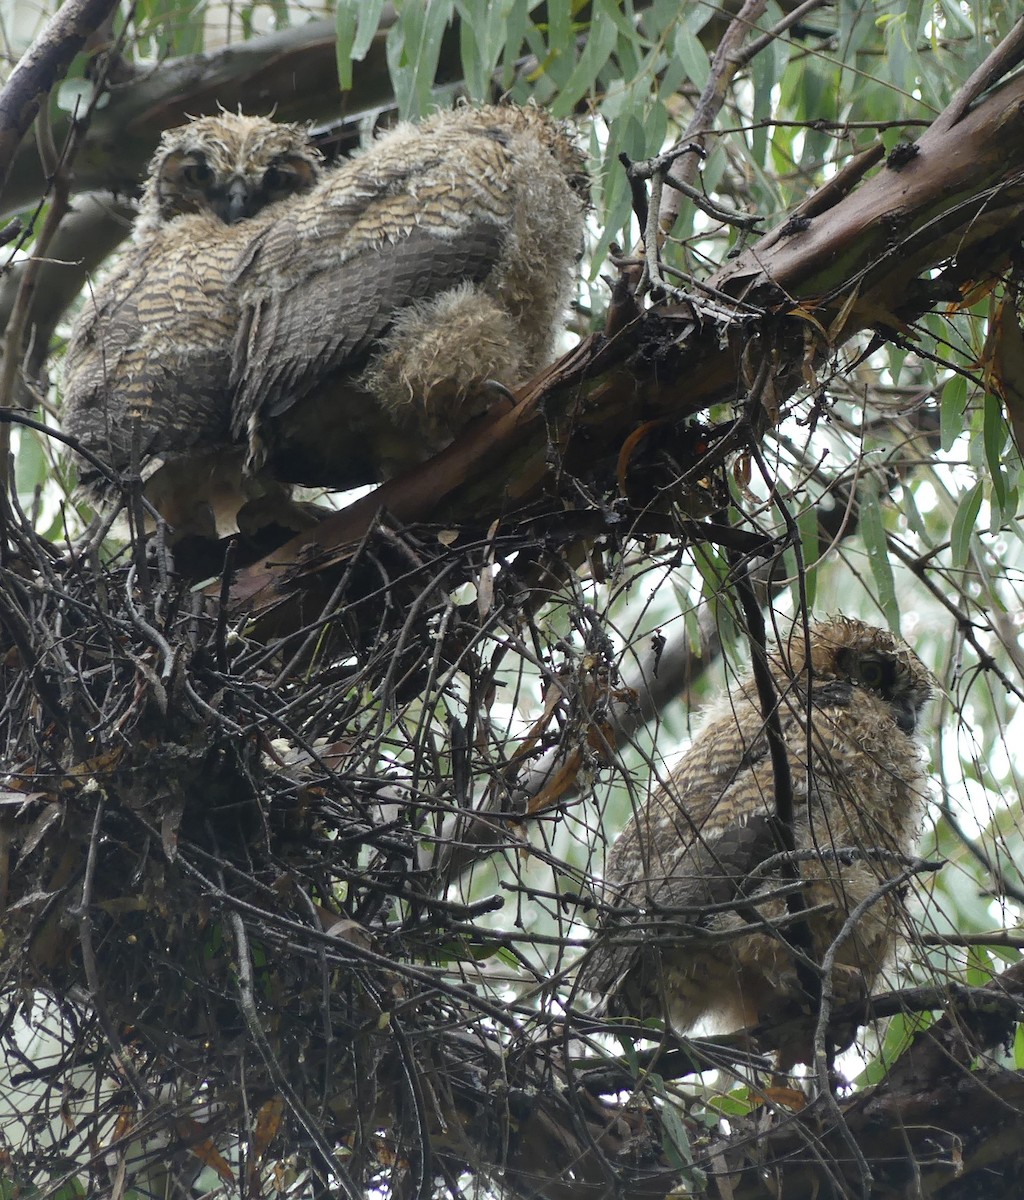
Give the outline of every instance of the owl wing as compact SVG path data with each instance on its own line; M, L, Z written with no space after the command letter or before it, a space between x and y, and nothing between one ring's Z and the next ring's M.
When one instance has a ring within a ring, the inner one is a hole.
M513 215L515 195L509 179L510 156L503 138L443 124L425 131L401 126L373 145L368 152L332 172L313 191L300 198L254 242L239 261L236 277L243 311L231 375L236 394L232 428L240 440L248 433L253 460L259 462L260 422L274 420L329 381L357 373L399 312L466 283L483 281L499 263Z
M662 954L679 954L672 940L698 937L728 905L746 923L760 920L757 903L743 904L750 873L783 848L782 828L775 811L774 775L759 708L752 698L734 698L726 712L708 723L673 772L670 785L653 794L648 811L639 814L616 842L609 864L609 878L620 881L610 900L622 908L611 912L581 975L581 984L589 990L618 992L622 1007L633 1013L657 1016L644 1001L658 991L656 984L663 974ZM806 818L806 724L800 699L784 700L779 719L791 767L798 821ZM814 697L832 706L843 704L833 688Z
M748 888L749 874L783 848L782 829L775 810L774 775L759 709L742 701L706 727L673 772L671 784L652 795L648 811L637 815L616 843L609 865L609 878L620 881L610 900L621 908L606 915L604 929L581 974L581 985L590 990L617 992L623 1009L651 1017L649 1001L663 973L663 956L679 954L672 941L696 937L713 921L720 906L726 905L745 922L755 923L762 917L755 894L780 882L777 871ZM782 700L780 723L791 771L797 845L837 846L849 843L849 826L834 813L839 792L854 806L853 781L846 779L843 760L850 750L838 733L852 700L852 688L842 680L816 683L813 690L812 771L808 781L805 699L797 694ZM808 838L808 783L816 816L814 838Z
M579 981L585 990L616 993L623 978L629 976L628 985L621 997L626 1011L647 1016L654 1015L637 998L657 994L656 982L662 974L662 951L677 952L671 942L698 936L714 917L709 911L739 899L751 871L779 850L780 824L771 814L759 814L736 820L707 837L698 839L674 856L671 873L650 877L644 885L635 885L624 891L622 911L614 914L585 962ZM757 920L755 911L750 911L747 918Z
M233 380L236 390L232 428L239 439L264 419L279 417L333 376L354 374L365 365L373 348L403 308L430 299L465 282L479 282L488 276L499 258L504 238L502 229L489 220L464 222L455 230L418 226L369 239L363 227L343 233L340 247L313 243L296 231L293 261L308 259L308 270L292 274L285 288L259 286L244 306L234 359ZM260 275L258 246L244 274Z

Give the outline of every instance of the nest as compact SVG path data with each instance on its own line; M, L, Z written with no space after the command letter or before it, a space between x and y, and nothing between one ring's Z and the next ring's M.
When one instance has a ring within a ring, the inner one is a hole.
M559 865L562 894L543 895L524 881L524 773L555 746L599 766L591 734L616 683L611 647L581 598L568 615L584 636L571 646L533 619L523 598L559 561L533 533L514 540L377 527L348 559L314 618L267 638L247 617L229 612L224 581L199 587L175 574L158 543L129 545L111 560L54 549L8 513L13 557L3 572L0 735L4 746L0 871L0 1033L12 1083L22 1089L9 1143L17 1148L15 1179L38 1186L67 1177L69 1163L89 1165L77 1178L92 1196L106 1194L126 1172L137 1188L154 1193L166 1175L186 1191L202 1170L251 1189L305 1175L354 1195L370 1187L426 1193L435 1181L510 1168L508 1133L533 1110L552 1042L552 995L509 1005L518 948L489 928L486 914L500 906L543 905L568 925L590 889L584 869ZM541 858L568 811L555 796L532 813ZM513 737L515 708L536 704L538 679L550 685L540 720ZM552 949L548 965L557 982L561 951Z
M0 1101L0 1166L17 1186L150 1195L234 1194L459 1195L472 1181L557 1200L605 1194L612 1185L654 1198L682 1179L704 1183L681 1150L687 1132L661 1081L713 1065L770 1065L737 1043L621 1053L622 1041L577 995L573 972L600 897L603 803L616 787L621 810L648 786L651 765L619 753L624 712L640 725L638 696L618 674L624 639L601 606L649 572L677 564L683 537L719 538L730 553L762 552L771 539L708 520L690 491L669 499L652 471L639 509L598 481L565 480L582 505L546 502L502 525L402 528L378 519L360 542L278 570L275 607L244 611L232 597L232 571L202 583L177 571L159 533L102 560L93 549L53 548L18 511L5 512L7 559L0 569L0 739L0 1060L12 1098ZM713 1127L719 1114L690 1097L683 1113ZM652 515L673 534L660 553L650 539ZM633 456L662 454L653 436L628 447ZM665 687L670 676L657 639L650 645ZM590 553L589 579L570 568Z

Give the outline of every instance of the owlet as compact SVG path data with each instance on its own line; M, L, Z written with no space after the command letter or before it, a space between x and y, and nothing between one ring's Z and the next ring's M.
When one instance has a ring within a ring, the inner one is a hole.
M780 705L778 713L792 780L795 843L806 918L791 915L779 890L792 881L779 866L783 846L775 802L773 769L754 679L749 675L713 708L669 779L628 822L609 853L603 925L581 971L580 986L606 996L611 1011L638 1019L661 1018L680 1033L709 1016L724 1030L796 1016L806 1003L789 940L797 919L805 924L815 965L838 943L830 985L837 1003L869 990L892 955L906 916L902 888L887 887L911 853L926 794L925 765L916 734L920 715L937 682L913 652L889 632L854 619L835 617L813 625L806 645L802 625L769 658ZM779 1049L782 1066L810 1057L809 1034ZM847 928L850 913L864 902L866 907Z

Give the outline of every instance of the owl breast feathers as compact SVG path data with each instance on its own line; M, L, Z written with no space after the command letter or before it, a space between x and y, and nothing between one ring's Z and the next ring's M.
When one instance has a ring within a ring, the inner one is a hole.
M756 686L750 676L712 710L665 786L657 788L620 834L609 855L603 927L581 970L580 986L605 996L611 1011L638 1019L661 1018L681 1033L706 1016L725 1030L796 1016L807 1004L787 937L798 943L781 889L788 881L778 859L783 847L775 805L774 776ZM816 965L837 942L830 986L837 1002L867 993L892 955L905 914L902 890L884 885L899 873L912 848L926 795L926 775L914 730L936 681L911 650L885 630L839 616L811 627L808 656L801 626L770 661L779 697L779 716L792 779L795 839L805 911ZM808 1059L811 1045L806 1035L779 1047L781 1066ZM850 913L863 903L864 909L848 924Z
M169 521L219 535L230 530L240 505L283 482L344 488L378 480L434 454L488 401L488 380L510 387L523 382L549 359L570 293L583 230L582 158L561 127L537 110L494 107L440 113L417 126L399 124L360 155L323 175L302 132L258 118L206 117L167 134L152 165L134 241L87 304L72 333L65 367L65 426L84 448L120 473L137 460L150 498ZM82 482L101 498L108 489L103 473L83 461Z
M320 175L320 157L299 127L227 113L197 119L165 134L152 161L131 243L116 259L107 277L89 294L72 331L64 366L63 422L68 432L116 474L136 464L146 482L146 496L178 531L214 536L233 531L239 508L269 489L242 479L242 450L231 445L229 376L238 312L232 280L235 262L255 233L290 198L311 187ZM93 499L102 502L115 486L111 476L83 458L80 462L80 483Z

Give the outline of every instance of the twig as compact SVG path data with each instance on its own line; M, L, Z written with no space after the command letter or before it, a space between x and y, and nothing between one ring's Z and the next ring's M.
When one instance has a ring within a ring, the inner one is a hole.
M933 123L932 128L936 130L950 129L964 117L975 101L992 85L1007 74L1024 59L1024 18L1018 18L1009 34L975 70L962 86L954 99Z
M124 482L120 474L90 451L76 438L70 435L29 416L19 409L0 407L0 426L7 423L22 425L45 435L64 444L87 461L114 484L123 487ZM143 495L142 502L144 511L157 523L161 520L160 514Z
M342 1190L350 1200L363 1200L363 1194L346 1170L291 1084L262 1028L256 1006L252 963L248 940L240 912L230 911L225 915L233 931L238 965L238 985L239 1001L248 1031L276 1086L310 1139L321 1160L324 1169L339 1182Z
M827 1038L833 1003L833 973L839 950L856 929L863 916L876 904L925 869L930 869L930 864L921 862L911 864L894 877L883 882L849 912L840 930L822 958L822 979L820 1003L814 1036L814 1063L821 1100L830 1108L835 1125L851 1153L860 1173L862 1195L867 1200L871 1193L873 1178L868 1162L845 1120L833 1093L830 1077L831 1053Z
M106 1011L92 937L92 924L91 911L93 882L95 877L97 852L100 844L106 796L98 785L91 789L96 798L96 803L80 903L70 915L77 917L84 972L89 989L94 1010L119 1068L127 1080L140 1104L147 1108L153 1105L153 1098L127 1055L119 1033Z
M18 62L0 93L0 193L4 188L15 152L55 83L62 79L75 56L83 47L87 38L107 19L116 6L116 0L65 0Z
M798 5L788 12L768 31L760 37L753 40L745 47L735 52L735 59L738 64L745 65L765 49L784 32L800 22L811 13L829 4L832 0L804 0L804 3Z
M745 0L743 6L730 23L713 56L709 76L691 118L679 140L679 144L691 144L704 153L708 135L725 100L728 88L743 62L738 49L768 5L766 0ZM658 222L661 238L668 234L678 216L683 190L674 186L663 199L658 214ZM667 175L674 183L692 188L696 177L699 153L678 156Z

